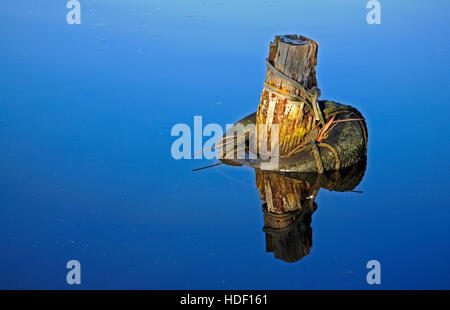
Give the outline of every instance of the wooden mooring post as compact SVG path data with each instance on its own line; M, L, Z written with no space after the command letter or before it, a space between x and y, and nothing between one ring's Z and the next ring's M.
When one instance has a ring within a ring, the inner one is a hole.
M227 133L224 138L235 139L236 149L247 151L248 158L233 160L231 155L228 159L229 164L246 165L264 170L291 172L312 172L323 173L355 165L366 157L368 133L364 117L358 110L350 106L327 100L318 100L321 94L317 84L316 73L318 43L305 37L297 35L275 36L274 41L270 43L269 56L266 60L267 70L263 89L257 111L243 118L234 124L241 127L255 125L236 138L232 132ZM236 155L227 149L226 154ZM268 154L271 161L266 165ZM234 144L228 144L232 149ZM253 160L250 155L256 155Z
M292 149L299 145L308 133L313 130L316 124L323 121L317 102L320 92L317 86L315 65L317 65L318 43L305 37L296 35L275 36L274 41L270 43L269 56L266 60L267 66L266 77L256 118L256 125L265 124L264 132L258 132L258 145L261 145L262 139L266 139L266 145L270 145L271 124L277 124L279 137L279 154L282 156L289 153Z

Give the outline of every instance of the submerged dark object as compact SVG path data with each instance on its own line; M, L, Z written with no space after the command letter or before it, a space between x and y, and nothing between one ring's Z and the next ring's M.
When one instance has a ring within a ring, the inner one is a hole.
M315 172L322 173L352 166L364 159L367 153L367 128L364 117L358 110L350 106L331 101L319 100L320 92L315 75L318 47L318 43L302 36L292 35L276 36L274 42L270 43L269 57L266 61L267 67L266 79L257 112L249 115L236 123L234 128L228 131L217 145L225 145L233 143L234 149L223 151L221 161L230 165L245 165L260 169L285 172ZM271 145L274 125L276 125L277 163L269 168L260 153L261 145ZM235 129L241 125L245 128L239 137Z

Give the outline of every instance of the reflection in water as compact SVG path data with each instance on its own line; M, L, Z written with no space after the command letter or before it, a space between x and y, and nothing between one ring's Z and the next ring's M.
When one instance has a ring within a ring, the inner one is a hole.
M261 199L263 203L264 228L267 252L273 252L275 257L286 262L295 262L309 254L312 246L312 230L311 225L312 215L317 208L315 199L321 187L333 191L352 191L360 182L364 176L366 165L366 159L354 166L324 174L310 173L298 173L282 174L255 169L256 185L259 190Z
M299 260L310 253L310 249L312 246L312 238L311 217L317 206L315 202L312 199L307 208L299 209L298 212L289 212L282 214L273 213L267 210L267 205L263 204L264 222L263 232L265 232L266 246L266 252L273 252L275 257L289 263L298 261Z

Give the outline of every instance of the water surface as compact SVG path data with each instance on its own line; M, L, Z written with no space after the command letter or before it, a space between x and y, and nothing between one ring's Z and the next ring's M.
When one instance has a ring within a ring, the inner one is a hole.
M365 1L338 4L334 1L160 1L82 1L82 25L67 25L65 2L19 0L0 3L0 289L74 289L65 282L67 260L78 259L82 266L82 289L411 289L450 288L449 169L448 122L449 38L448 3L444 1L382 2L381 25L367 25ZM174 160L170 155L172 125L182 122L193 126L193 116L201 115L206 123L229 124L256 110L264 81L268 45L275 34L301 33L319 42L317 76L322 98L356 106L366 117L369 133L368 161L365 176L356 189L364 193L320 191L316 199L317 207L311 222L313 244L309 255L292 264L267 254L261 203L253 169L221 166L197 172L191 170L213 162L205 160ZM383 284L371 287L366 281L366 263L373 258L381 262Z

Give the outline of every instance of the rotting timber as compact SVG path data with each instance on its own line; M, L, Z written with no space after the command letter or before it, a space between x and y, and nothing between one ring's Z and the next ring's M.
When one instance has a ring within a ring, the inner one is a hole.
M278 165L272 169L262 168L268 170L273 170L281 172L315 172L322 173L352 166L365 159L367 152L367 129L364 117L358 110L350 106L327 100L318 100L320 93L317 83L315 66L317 65L318 43L305 37L296 35L275 36L274 41L270 43L269 56L266 60L267 67L266 76L260 102L256 112L235 123L235 127L242 125L245 129L243 138L236 135L235 128L227 132L217 146L233 143L234 148L230 152L228 147L222 151L222 162L232 165L245 165L260 169L264 161L259 155L258 151L262 144L271 146L270 136L273 125L277 125L278 131L277 144L279 148L278 157ZM244 157L237 156L241 151L245 153ZM252 141L256 143L256 147L252 147Z

